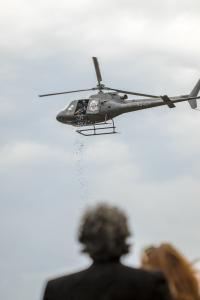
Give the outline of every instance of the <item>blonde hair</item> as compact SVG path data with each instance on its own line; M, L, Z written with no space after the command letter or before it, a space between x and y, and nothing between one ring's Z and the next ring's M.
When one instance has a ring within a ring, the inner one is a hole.
M164 243L157 247L150 247L144 250L142 257L142 266L150 270L158 270L163 272L165 276L168 281L169 286L173 299L178 300L199 300L200 298L198 288L198 283L195 275L195 271L192 266L187 260L175 247L168 243Z

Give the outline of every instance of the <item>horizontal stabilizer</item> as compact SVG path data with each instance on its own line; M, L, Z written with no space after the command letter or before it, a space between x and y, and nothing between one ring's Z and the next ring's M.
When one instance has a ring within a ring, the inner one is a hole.
M169 108L173 108L176 106L174 104L167 95L163 95L165 96L161 96L161 99L166 103L164 104L168 105Z

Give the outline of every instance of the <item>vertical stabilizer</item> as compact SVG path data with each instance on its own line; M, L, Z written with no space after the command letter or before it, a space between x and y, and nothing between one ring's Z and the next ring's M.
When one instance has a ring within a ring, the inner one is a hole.
M200 88L200 78L197 83L191 92L189 96L192 97L196 97L198 95ZM196 99L193 99L188 101L192 109L193 107L193 109L197 108L197 103Z

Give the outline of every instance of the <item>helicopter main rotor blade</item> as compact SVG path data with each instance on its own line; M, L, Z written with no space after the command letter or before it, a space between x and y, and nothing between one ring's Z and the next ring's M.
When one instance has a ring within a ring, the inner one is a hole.
M45 94L39 95L39 97L43 97L57 95L65 94L72 93L81 92L95 90L98 88L90 88L92 89L88 89L76 90L72 91L62 92L55 93Z
M99 85L102 83L99 83L103 80L102 79L100 71L99 64L97 58L98 57L92 57L96 73L97 79Z
M134 95L139 96L141 96L155 98L160 98L160 96L158 96L147 94L140 93L127 91L123 90L116 89L107 87L103 87L105 88L103 89L110 90L122 93Z

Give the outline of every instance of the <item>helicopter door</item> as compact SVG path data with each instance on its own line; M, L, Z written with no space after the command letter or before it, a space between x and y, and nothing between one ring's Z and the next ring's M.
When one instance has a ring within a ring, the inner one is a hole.
M100 103L99 99L90 99L88 104L87 111L88 114L94 114L99 113L100 107Z
M84 99L82 100L78 100L77 105L75 111L75 113L73 114L78 115L85 115L87 110L88 103L88 99Z

